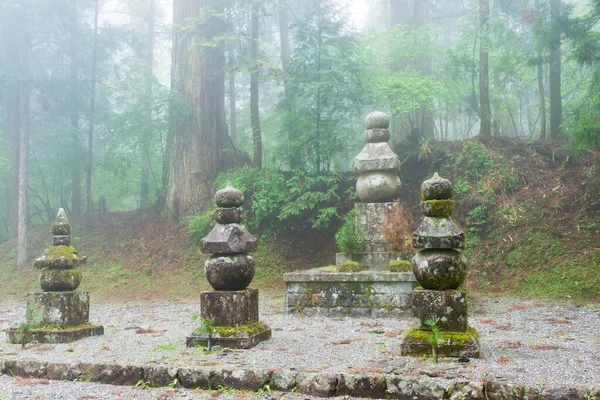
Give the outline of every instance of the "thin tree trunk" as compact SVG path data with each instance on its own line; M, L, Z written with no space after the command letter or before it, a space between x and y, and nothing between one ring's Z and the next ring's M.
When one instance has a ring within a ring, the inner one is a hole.
M551 0L550 4L551 8L551 12L552 26L550 34L550 47L549 64L550 86L550 137L555 140L560 134L560 127L562 123L562 108L561 85L561 29L560 25L561 7L561 0Z
M278 5L278 11L281 55L281 61L284 78L284 90L286 98L289 102L291 99L291 95L287 75L291 61L291 55L289 37L289 25L290 21L289 12L289 7L286 0L279 0Z
M483 140L487 140L491 138L491 115L489 99L489 74L488 59L489 31L488 22L490 10L489 7L489 0L480 0L479 4L480 10L480 22L481 34L479 58L480 58L479 78L480 98L480 138Z
M29 91L25 88L21 88L20 124L19 173L19 190L18 213L18 265L25 265L28 259L27 249L28 239L28 151L29 129Z
M228 47L228 75L229 109L230 121L229 128L231 141L235 145L237 141L237 125L236 94L235 81L236 83L236 70L234 50L231 42ZM228 14L228 23L231 27L233 19L232 13L233 11L233 4L230 4Z
M12 84L5 89L5 105L7 129L6 128L7 142L7 158L9 161L9 166L7 184L7 199L6 210L8 222L8 237L12 239L17 239L18 235L18 217L16 211L18 207L19 185L19 164L20 122L21 124L20 115L20 90L18 84ZM8 41L5 50L7 54L6 60L9 65L17 61L16 54L16 46L11 46ZM18 67L9 73L17 74Z
M149 183L150 143L153 136L153 123L152 119L153 93L152 89L153 73L153 67L155 19L155 0L149 0L149 6L147 24L147 30L145 56L146 69L145 73L146 77L145 100L145 122L146 128L142 134L140 150L141 152L141 159L140 202L140 207L144 208L148 205L149 199Z
M95 0L94 19L94 30L93 39L92 62L91 91L88 138L88 149L86 174L86 209L88 214L91 212L93 204L92 199L92 183L93 161L94 124L95 123L94 119L96 95L97 67L97 53L99 4L99 0Z
M69 18L70 40L69 47L70 69L70 105L71 139L72 143L71 156L72 202L71 214L74 216L80 216L82 212L81 185L81 166L79 124L79 107L78 84L77 57L77 39L79 41L77 25L77 15L76 10L77 4L77 0L69 0Z
M224 106L224 80L225 56L223 43L219 38L224 36L226 24L221 15L224 9L222 0L175 0L173 7L173 24L174 30L173 41L172 90L176 90L190 112L177 113L175 109L171 110L172 129L168 143L169 157L168 180L166 191L165 207L171 218L176 219L193 214L202 208L212 197L211 184L221 167L223 145L226 129ZM200 11L208 8L216 11L200 21L189 17L201 15ZM205 41L213 42L211 46L201 46L196 43Z
M262 137L260 127L259 104L259 92L258 83L259 65L258 61L259 41L259 10L260 4L256 1L252 4L251 26L251 59L252 67L250 81L250 105L251 121L253 137L253 166L258 169L262 169Z

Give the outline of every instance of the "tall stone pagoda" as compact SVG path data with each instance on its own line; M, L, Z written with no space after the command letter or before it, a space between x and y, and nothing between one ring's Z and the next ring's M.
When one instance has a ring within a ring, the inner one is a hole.
M103 326L89 323L89 292L76 291L82 281L82 275L80 268L86 261L86 257L81 257L71 245L71 226L63 209L61 207L51 228L52 236L52 246L46 249L42 255L34 260L34 267L41 270L40 281L42 292L29 293L27 297L26 322L18 327L7 330L10 343L25 343L34 341L42 343L68 343L85 337L101 335L105 332Z
M406 334L401 345L401 355L421 355L429 353L432 347L431 338L433 334L431 327L433 325L442 330L437 351L440 356L453 357L464 356L478 358L480 354L477 332L468 325L467 294L461 286L467 275L467 260L459 250L464 248L465 241L464 234L455 224L451 218L455 204L452 198L452 185L450 181L441 177L436 173L432 178L423 182L421 186L421 210L424 215L422 223L412 236L413 247L420 250L412 259L413 272L421 287L414 289L412 296L412 307L414 318L414 326Z
M355 158L355 170L360 173L356 186L357 195L360 201L356 206L358 216L357 225L357 236L363 247L362 252L350 253L337 253L336 258L336 266L346 261L354 261L359 263L363 270L390 271L389 261L401 259L401 255L391 250L391 245L384 239L383 228L388 222L389 217L399 204L393 201L398 199L401 183L398 175L400 164L397 156L392 150L388 144L390 137L388 115L382 112L376 111L367 115L366 120L365 146Z
M186 346L208 345L209 340L212 345L218 345L229 348L250 348L271 337L271 330L265 325L259 322L259 294L257 289L248 289L255 272L255 261L248 253L256 250L258 243L256 238L251 235L241 223L244 194L229 182L225 188L216 192L215 199L218 207L214 215L216 223L212 230L201 242L202 252L212 254L205 264L206 278L215 291L200 292L200 317L206 326L207 320L210 327L204 330L198 330L186 338Z

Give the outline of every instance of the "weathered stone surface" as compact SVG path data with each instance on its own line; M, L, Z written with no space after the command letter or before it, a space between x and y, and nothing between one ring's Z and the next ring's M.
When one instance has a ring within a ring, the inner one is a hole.
M208 281L213 288L218 291L226 290L231 291L243 290L251 283L255 271L254 267L255 263L254 259L248 255L242 254L239 255L212 257L206 260L205 265L205 274Z
M410 261L406 260L391 260L389 263L390 272L411 272L412 270L412 266Z
M446 390L447 394L445 398L452 400L482 400L486 399L484 392L483 384L479 383L468 382L462 381L463 382L458 381L451 384Z
M70 235L71 227L65 212L63 208L59 208L57 215L53 224L51 228L52 235Z
M372 398L387 398L386 391L387 387L385 377L381 376L347 374L343 374L340 376L336 396L346 396Z
M265 329L252 334L245 332L235 335L224 337L218 335L211 337L211 345L215 346L218 345L223 348L238 349L249 349L255 346L261 342L270 339L272 334L271 329L265 326ZM197 346L207 347L208 339L208 335L206 334L194 332L192 335L186 337L186 346L189 347L199 347Z
M361 173L367 172L382 171L389 171L395 174L399 171L400 163L397 156L386 142L379 142L377 143L366 143L362 150L354 159L354 170Z
M238 207L243 204L244 196L243 192L233 187L232 183L228 182L225 188L217 191L215 195L215 200L218 207Z
M419 380L415 378L396 376L386 376L387 391L389 398L407 400L436 400L443 399L445 394L445 388L435 381L427 380Z
M390 133L388 129L367 129L365 135L365 140L367 143L371 143L388 142L390 138Z
M203 253L220 254L225 254L248 253L256 250L258 245L257 239L250 234L242 224L216 224L208 235L201 240L201 249Z
M258 289L247 289L242 291L218 291L212 292L206 291L200 293L200 315L202 318L213 319L216 326L239 326L257 322L259 321L258 311L259 305Z
M335 394L339 379L339 376L334 374L322 374L300 373L297 376L297 388L300 393L308 394L313 396L330 397Z
M260 389L265 385L268 384L271 379L272 372L267 370L262 370L258 369L254 370L238 368L225 368L223 369L219 369L215 371L214 382L216 386L231 387L240 390L247 390L256 391Z
M417 230L413 233L412 238L413 247L417 249L463 249L465 244L464 234L455 224L451 219L429 217L425 217Z
M449 289L456 289L462 284L466 277L467 273L467 260L460 252L453 250L446 250L434 249L421 251L414 256L412 260L413 272L417 280L423 288L428 289L442 290Z
M415 319L413 327L419 329L425 325L424 322L431 317L438 317L439 321L437 325L444 331L465 332L468 326L466 293L456 290L443 290L445 291L414 289L412 296L412 306Z
M178 369L175 367L164 365L148 365L143 367L143 380L149 385L153 387L165 387L173 383L177 379Z
M53 246L60 246L58 245L70 246L70 241L71 243L70 236L68 235L54 235L52 239L53 243Z
M357 203L355 206L358 215L357 226L357 236L359 241L365 244L384 244L388 246L382 250L365 248L365 251L389 251L389 244L387 243L382 230L385 225L389 224L392 217L398 210L400 206L398 202L381 202L379 203Z
M356 184L356 188L359 199L364 203L374 203L391 202L399 197L399 191L401 184L400 180L395 172L377 171L361 174Z
M452 185L450 181L444 178L441 178L436 172L432 178L423 182L421 186L421 196L422 200L444 200L452 198Z
M492 381L487 383L486 388L486 393L488 400L511 400L515 399L530 400L540 400L540 391L536 388L528 387L497 382Z
M44 269L48 268L53 269L69 269L78 267L86 263L86 257L80 257L74 248L70 246L58 245L60 246L51 246L47 249L46 249L42 255L34 260L34 267L40 269Z
M215 212L214 217L215 221L220 224L240 223L242 220L243 210L240 208L218 208Z
M212 389L216 388L215 381L215 370L207 367L184 367L179 369L178 373L180 385L185 388L192 389L200 388L201 389Z
M82 272L77 268L73 268L71 269L46 269L41 272L40 279L40 285L43 291L72 291L78 288L82 279Z
M81 370L78 362L70 363L54 363L50 362L47 366L47 378L50 380L64 380L73 381L78 378L81 374Z
M479 358L481 355L479 342L476 336L469 334L459 340L452 339L453 335L447 332L442 332L442 338L438 347L438 354L443 357L460 357L465 356L469 358ZM402 340L400 347L400 356L422 356L431 354L431 344L427 338L421 337L416 337L407 333ZM443 338L447 333L450 339Z
M89 296L88 292L75 292L43 292L29 293L27 297L27 322L35 326L50 326L60 328L87 324L89 317Z
M34 360L6 360L2 369L2 373L6 375L19 376L25 378L34 378L38 379L42 378L46 378L47 374L47 362Z
M402 255L396 252L385 251L383 252L368 252L346 253L336 253L336 266L340 266L343 262L358 262L364 271L389 271L389 261L401 259Z
M286 371L275 371L272 376L269 385L272 390L279 391L288 392L292 390L296 387L296 381L297 373Z
M69 343L84 338L94 336L99 336L104 334L104 327L87 323L79 326L70 326L62 329L52 328L42 328L32 329L26 332L20 332L18 329L14 328L7 330L8 342L18 344L35 342L38 343Z
M143 378L143 371L142 367L131 365L109 364L100 364L100 381L104 384L134 386Z
M420 207L423 214L428 217L445 218L450 218L453 212L455 204L454 200L427 200L420 203Z
M385 113L378 111L374 111L366 116L365 121L365 125L367 130L372 129L389 129L389 116Z
M591 396L588 396L587 390L569 387L560 387L556 388L550 388L543 391L541 397L542 400L590 400Z

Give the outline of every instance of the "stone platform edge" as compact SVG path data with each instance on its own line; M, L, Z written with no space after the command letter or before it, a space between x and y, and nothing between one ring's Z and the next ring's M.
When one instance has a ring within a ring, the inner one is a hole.
M379 271L347 272L316 272L312 270L305 270L307 271L285 273L283 277L284 282L417 282L412 272L383 272Z
M537 388L495 381L485 382L462 381L450 382L388 374L309 373L271 369L247 369L231 367L218 368L204 367L182 367L163 365L129 365L94 363L66 363L44 362L33 360L17 360L9 358L0 358L0 374L25 378L72 381L79 380L126 386L134 386L142 381L153 387L175 386L190 389L215 389L219 386L242 390L258 391L267 387L272 391L293 392L322 397L342 396L431 400L444 399L478 399L497 400L520 399L542 399L587 400L600 397L600 386L587 388L577 387L561 387L541 390Z

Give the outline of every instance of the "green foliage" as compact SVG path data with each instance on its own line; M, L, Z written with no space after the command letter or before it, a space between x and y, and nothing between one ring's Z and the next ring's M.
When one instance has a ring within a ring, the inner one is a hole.
M214 225L213 217L213 213L212 208L211 210L198 214L196 214L189 218L188 225L188 231L193 237L196 243L200 243L201 239L205 237L211 230Z
M438 363L438 353L439 349L440 341L442 337L442 329L437 325L440 320L438 316L432 316L424 321L424 325L425 325L431 330L431 334L428 338L428 341L432 347L432 354L434 363Z
M342 262L339 266L339 272L359 272L363 269L362 268L359 262L351 261L344 261L346 262Z
M346 214L343 224L335 235L335 240L339 250L346 253L359 252L361 251L363 247L361 242L359 241L360 235L358 230L360 229L357 223L358 213L355 208Z
M477 181L481 178L482 175L490 171L493 167L493 163L489 156L487 148L484 144L478 141L473 140L471 141L466 141L461 151L456 158L455 163L455 167L460 167L469 179Z

